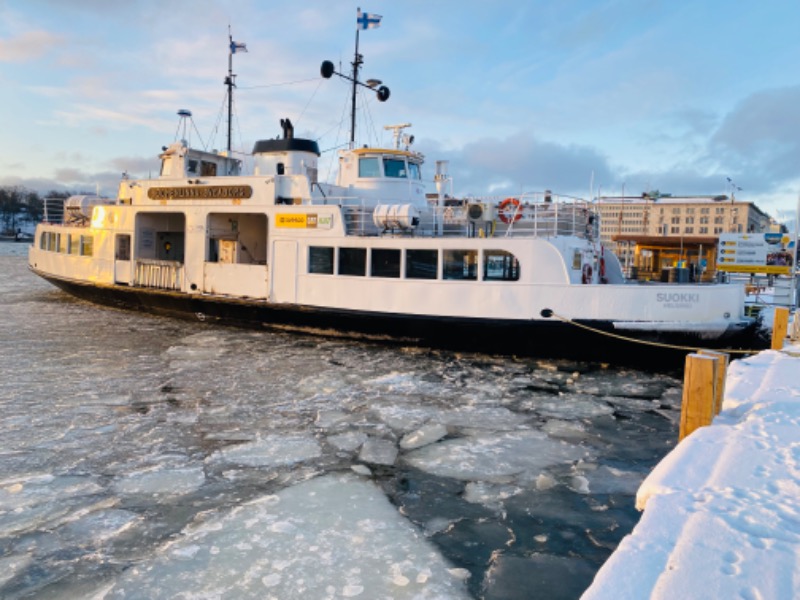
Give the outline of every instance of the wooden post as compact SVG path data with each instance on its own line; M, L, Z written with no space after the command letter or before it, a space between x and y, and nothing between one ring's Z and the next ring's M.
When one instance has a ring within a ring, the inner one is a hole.
M718 365L720 361L719 357L706 356L698 354L690 354L686 356L679 439L680 441L697 429L710 424L714 415L714 411Z
M784 340L787 334L788 328L788 318L789 312L788 308L782 307L775 307L773 326L771 350L780 350L783 348Z
M699 355L707 356L718 357L719 361L717 364L716 371L714 411L714 416L720 413L724 399L726 379L730 356L726 353L703 349L699 351Z

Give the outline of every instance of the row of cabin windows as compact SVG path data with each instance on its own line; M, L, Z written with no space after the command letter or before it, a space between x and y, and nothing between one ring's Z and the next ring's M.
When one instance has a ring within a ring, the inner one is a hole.
M309 250L308 272L314 274L365 276L389 278L401 278L403 271L402 252L406 253L404 275L405 279L439 279L440 254L438 250L420 249L408 249L404 251L397 249L374 248L370 250L369 271L367 267L367 248L312 246ZM479 255L477 250L441 250L442 280L478 280ZM483 258L482 281L519 281L520 270L519 262L513 254L503 250L484 250L482 254Z
M396 178L421 179L420 168L418 164L395 158L363 157L359 159L359 177L364 178L375 178L379 177Z
M59 232L43 232L40 237L39 244L40 249L48 251L69 254L84 256L93 256L93 237L85 235L61 233Z

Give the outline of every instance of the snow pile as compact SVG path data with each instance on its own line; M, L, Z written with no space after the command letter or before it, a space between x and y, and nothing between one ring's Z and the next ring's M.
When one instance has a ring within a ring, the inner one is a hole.
M800 405L800 348L794 347L781 352L767 351L747 359L734 361L729 369L723 410L711 426L697 429L661 462L639 488L636 507L644 511L642 519L599 572L583 600L641 598L800 598Z

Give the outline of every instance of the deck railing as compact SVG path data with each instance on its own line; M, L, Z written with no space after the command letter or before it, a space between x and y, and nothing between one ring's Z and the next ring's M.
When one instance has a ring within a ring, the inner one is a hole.
M433 206L420 212L418 225L412 230L415 236L447 237L452 236L511 237L550 237L570 235L592 240L599 240L599 219L590 203L583 201L546 201L540 198L521 196L514 199L518 203L506 203L506 210L500 211L503 198L474 198L458 201L449 200L446 206ZM347 235L377 235L384 231L373 223L373 208L364 206L342 204L343 216ZM412 229L406 230L399 228L393 233L411 233Z
M175 261L158 260L148 259L137 259L134 278L134 286L170 290L182 290L183 267L182 263Z

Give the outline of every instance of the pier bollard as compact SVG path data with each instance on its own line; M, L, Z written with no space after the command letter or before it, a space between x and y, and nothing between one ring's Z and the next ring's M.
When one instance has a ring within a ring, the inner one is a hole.
M783 348L784 340L787 334L788 328L788 318L789 312L788 308L782 307L776 307L775 309L773 325L771 349L774 350L780 350Z
M686 356L679 436L679 442L697 429L704 426L710 425L713 420L717 382L717 371L719 367L720 360L719 356L710 356L698 354L690 354Z
M700 355L720 358L716 368L714 411L714 416L718 415L721 410L724 398L726 380L730 357L729 354L710 350L703 349L698 352Z

